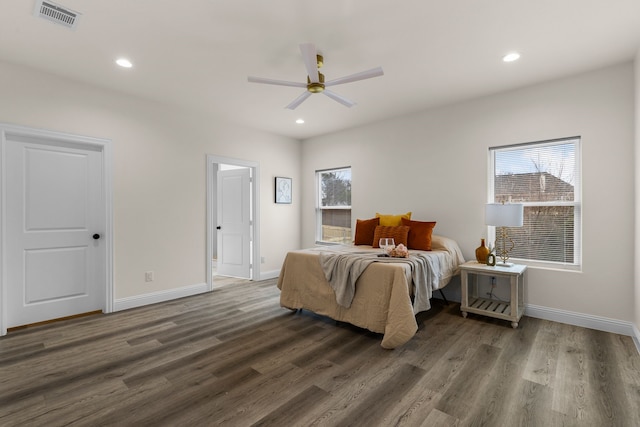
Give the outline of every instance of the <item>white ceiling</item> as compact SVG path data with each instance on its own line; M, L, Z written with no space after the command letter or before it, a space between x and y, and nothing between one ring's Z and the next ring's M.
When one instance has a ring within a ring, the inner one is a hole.
M59 4L83 14L74 32L33 16L35 0L3 0L0 4L0 60L22 64L122 92L194 109L244 125L301 139L420 110L632 60L640 47L640 0L407 0L397 1L367 0L253 0L56 0ZM307 77L298 44L312 41L324 55L323 72L328 80L382 65L385 76L333 87L334 91L359 103L350 109L322 95L313 95L294 111L283 108L303 91L298 88L247 83L247 75L304 82ZM512 49L522 53L521 60L506 65L500 58ZM134 63L133 69L118 68L113 61L123 55ZM294 124L297 118L304 118L305 125Z

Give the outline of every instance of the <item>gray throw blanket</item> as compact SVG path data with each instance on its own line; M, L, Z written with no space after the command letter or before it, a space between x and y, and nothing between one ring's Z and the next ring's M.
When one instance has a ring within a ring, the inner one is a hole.
M355 293L355 284L362 273L372 262L403 263L409 264L411 272L407 276L407 282L413 281L413 289L414 299L413 308L415 314L430 309L430 300L432 293L432 285L435 281L437 268L429 258L420 255L422 254L412 255L408 258L377 257L376 255L348 254L338 254L321 252L319 256L319 260L326 279L336 294L336 301L340 305L349 309Z
M327 253L323 252L319 254L319 260L326 279L336 294L336 300L338 304L349 309L355 293L355 284L362 273L371 263L376 261L377 257L373 255L337 254Z

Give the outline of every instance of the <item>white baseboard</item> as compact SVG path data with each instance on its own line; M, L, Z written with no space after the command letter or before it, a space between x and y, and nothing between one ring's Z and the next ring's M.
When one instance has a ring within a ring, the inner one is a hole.
M527 304L525 311L526 316L558 322L592 329L619 334L634 337L638 337L638 330L632 322L623 321L597 316L539 306Z
M636 325L633 325L633 330L634 334L633 336L633 340L639 353L640 353L640 331Z
M280 275L280 270L273 270L271 271L261 272L259 280L264 280L276 278Z
M147 294L133 296L115 300L113 307L114 312L171 300L194 295L207 292L208 288L206 283L201 283L179 288L155 292Z

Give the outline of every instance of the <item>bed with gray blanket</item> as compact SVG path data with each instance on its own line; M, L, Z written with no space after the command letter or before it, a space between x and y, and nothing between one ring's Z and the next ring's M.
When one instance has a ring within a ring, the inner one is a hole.
M446 286L454 275L458 274L460 265L465 261L458 245L454 240L441 236L434 235L432 239L432 251L411 250L408 258L384 258L376 256L382 251L368 246L326 246L289 252L284 261L277 285L281 291L280 305L290 309L303 309L379 333L384 334L381 345L385 348L395 348L407 342L418 331L415 314L430 309L430 299L433 292Z

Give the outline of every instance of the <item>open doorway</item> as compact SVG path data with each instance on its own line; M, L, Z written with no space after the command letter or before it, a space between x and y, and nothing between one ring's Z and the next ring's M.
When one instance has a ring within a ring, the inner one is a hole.
M259 263L260 256L259 249L259 166L256 162L210 155L207 159L207 281L210 290L225 282L241 279L256 280L260 278Z

